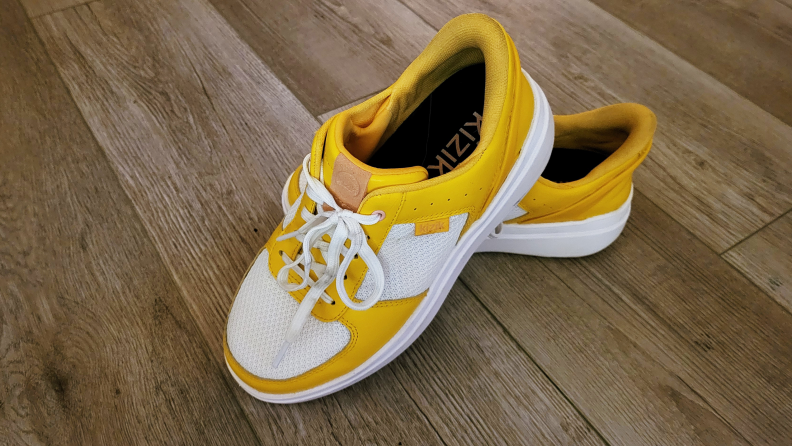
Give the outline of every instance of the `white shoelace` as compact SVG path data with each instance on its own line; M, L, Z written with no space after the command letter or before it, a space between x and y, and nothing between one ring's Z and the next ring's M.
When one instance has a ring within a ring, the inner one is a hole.
M379 211L369 215L360 214L341 208L322 182L305 173L300 179L306 181L305 193L316 203L316 214L312 213L303 207L301 216L306 222L297 230L280 236L276 240L281 241L294 237L303 244L301 253L293 260L282 253L286 265L279 270L277 280L282 289L289 292L309 288L289 326L283 343L273 362L276 369L291 345L295 342L320 297L328 303L335 304L325 291L335 279L338 296L350 309L360 311L370 308L380 300L384 287L384 274L381 263L367 242L367 238L361 225L372 225L384 218L384 213ZM360 302L353 301L348 295L344 286L344 279L351 260L359 255L366 264L375 284L374 292ZM302 200L300 196L290 207L284 220L284 227L292 220ZM312 248L318 248L327 263L325 265L315 262L311 252ZM302 279L300 284L289 283L289 271L295 271ZM310 155L304 159L302 173L309 172ZM314 282L309 275L312 270L318 277ZM323 235L330 235L330 243L322 240ZM350 240L350 248L345 248L346 240ZM323 210L328 206L331 210Z

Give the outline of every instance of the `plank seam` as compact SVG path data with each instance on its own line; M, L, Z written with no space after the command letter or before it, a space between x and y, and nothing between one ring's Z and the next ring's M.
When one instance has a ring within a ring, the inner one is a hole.
M290 88L288 83L281 78L258 53L239 32L226 18L218 9L214 3L210 0L205 0L205 6L213 11L220 20L227 25L241 43L255 56L270 73L300 104L308 113L318 121L317 117L310 110L302 101L298 95ZM239 1L243 8L262 26L266 23L249 7L245 1Z
M28 15L28 18L31 19L43 17L54 14L59 12L63 12L81 6L85 6L102 1L100 0L86 0L86 1L59 9L56 9L46 12L35 15ZM27 10L23 6L23 9Z
M751 238L759 232L792 212L792 208L790 210L784 213L750 235L719 255L719 256L726 264L760 291L784 311L792 315L792 311L784 305L776 298L768 293L761 287L744 271L736 265L725 256L739 245Z
M734 244L717 255L722 257L726 254L734 249L758 233L774 223L792 212L792 207L790 209L782 213L767 223L763 226L757 229Z
M398 2L411 12L430 28L436 31L439 31L439 28L437 28L430 23L422 16L413 9L402 0L398 0Z
M548 381L559 393L563 398L585 422L605 445L609 446L611 445L602 434L591 422L574 402L559 386L533 357L512 334L503 324L490 310L484 302L479 298L478 294L474 292L472 288L467 285L466 280L460 277L459 282L471 293L486 312L495 322L498 327L504 332L509 339L537 368Z
M770 112L749 99L728 85L716 78L711 74L705 71L686 58L676 53L672 50L622 19L591 0L577 0L584 1L623 24L628 28L641 36L654 43L677 59L683 62L702 74L714 83L718 84L732 92L737 96L761 110L780 124L788 127L792 127L784 121Z
M421 407L415 400L411 394L406 388L401 380L399 379L398 374L394 373L392 375L399 384L404 392L413 403L424 418L426 422L432 429L434 431L438 438L444 446L448 446L446 442L442 436ZM404 352L401 354L405 354Z

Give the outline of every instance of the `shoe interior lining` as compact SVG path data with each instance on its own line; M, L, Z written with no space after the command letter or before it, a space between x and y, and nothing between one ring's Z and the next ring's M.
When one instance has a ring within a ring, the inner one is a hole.
M379 148L368 161L369 166L383 169L419 166L426 168L431 178L447 173L467 158L476 148L480 138L481 118L484 106L485 69L483 62L463 68L444 81L419 105L399 127Z
M582 179L603 162L620 147L624 144L629 134L621 129L609 128L599 129L580 128L566 131L563 135L556 135L555 144L549 161L542 174L543 178L556 183L568 183Z
M582 179L607 158L610 154L601 150L589 149L579 149L553 148L550 159L542 174L543 178L556 183L566 183L576 181Z
M376 151L367 162L372 167L386 169L419 166L426 168L431 178L447 173L463 161L476 149L480 136L481 117L484 105L485 68L482 62L461 69L440 84L404 121L397 129ZM558 183L567 183L582 179L605 160L614 151L623 144L628 134L620 129L600 129L578 128L562 135L557 135L556 143L547 166L542 175L545 179Z

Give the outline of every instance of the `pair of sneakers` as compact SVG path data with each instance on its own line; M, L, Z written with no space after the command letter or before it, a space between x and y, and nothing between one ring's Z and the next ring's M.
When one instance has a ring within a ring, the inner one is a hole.
M657 120L651 111L637 104L619 104L575 115L553 117L543 92L522 68L513 42L498 22L481 14L469 14L450 20L392 86L361 104L332 117L317 131L309 154L287 182L282 195L284 217L250 267L237 292L228 320L223 351L230 371L241 387L260 400L277 403L295 403L320 397L352 385L390 362L410 345L432 320L468 259L477 251L497 251L541 256L568 257L589 255L607 247L621 233L631 210L632 173L649 152Z

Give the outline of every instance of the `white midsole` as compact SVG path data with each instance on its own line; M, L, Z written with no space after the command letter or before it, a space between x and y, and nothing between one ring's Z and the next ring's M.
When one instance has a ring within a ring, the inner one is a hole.
M545 257L580 257L590 255L600 251L613 243L623 230L630 214L633 191L632 186L629 197L617 210L580 221L549 223L504 224L497 228L479 247L477 252L502 252Z
M393 360L415 341L435 316L459 274L480 243L500 224L510 211L535 184L549 160L554 140L554 120L548 102L542 90L523 69L524 75L531 85L535 102L532 122L518 158L500 189L480 219L473 223L454 248L430 287L426 296L398 332L378 351L362 364L348 373L319 386L299 392L286 394L272 394L260 392L245 383L228 367L232 375L242 388L257 399L273 403L294 403L307 401L333 393L362 380Z

